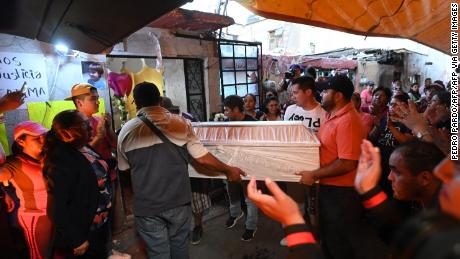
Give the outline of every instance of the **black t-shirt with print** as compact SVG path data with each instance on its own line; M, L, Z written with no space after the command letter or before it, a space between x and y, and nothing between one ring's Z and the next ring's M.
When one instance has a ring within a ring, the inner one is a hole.
M380 186L388 195L392 195L392 191L391 182L387 179L390 172L389 161L390 156L397 146L401 145L400 144L387 126L387 115L384 115L380 121L379 134L374 144L379 147L381 156L382 176L380 179ZM411 133L411 130L401 123L397 122L393 122L394 127L404 134Z

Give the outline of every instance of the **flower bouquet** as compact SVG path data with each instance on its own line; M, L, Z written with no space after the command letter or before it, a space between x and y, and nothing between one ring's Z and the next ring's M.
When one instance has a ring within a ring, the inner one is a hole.
M118 73L110 72L108 75L108 83L109 87L113 90L114 96L113 105L118 108L120 112L120 116L121 126L125 124L128 118L128 112L126 106L127 96L131 93L132 85L132 79L130 75L125 73Z
M214 117L213 121L217 122L221 121L225 121L226 117L223 113L216 113L214 116Z

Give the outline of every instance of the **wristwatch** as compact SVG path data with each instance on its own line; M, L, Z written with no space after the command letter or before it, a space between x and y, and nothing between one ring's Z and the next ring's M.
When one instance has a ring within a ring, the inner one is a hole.
M320 179L314 172L313 174L313 177L314 183L317 183L315 184L319 183Z
M427 131L422 131L424 132L418 132L416 133L416 137L420 140L422 140L424 136L431 134Z

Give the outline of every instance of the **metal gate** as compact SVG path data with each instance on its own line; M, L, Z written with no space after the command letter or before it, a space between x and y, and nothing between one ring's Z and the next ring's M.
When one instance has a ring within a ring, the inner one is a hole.
M188 112L192 114L195 118L201 121L207 121L206 108L206 102L204 84L204 78L203 59L193 59L189 58L184 60L184 69L186 90L187 108Z

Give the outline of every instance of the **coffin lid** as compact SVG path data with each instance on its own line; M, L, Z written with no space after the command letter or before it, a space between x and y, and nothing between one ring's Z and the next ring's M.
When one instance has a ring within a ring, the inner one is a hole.
M194 130L199 139L206 145L231 145L254 146L304 146L319 147L320 143L313 131L307 128L299 121L275 121L271 122L261 121L255 121L253 122L215 122L193 123Z

